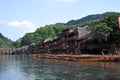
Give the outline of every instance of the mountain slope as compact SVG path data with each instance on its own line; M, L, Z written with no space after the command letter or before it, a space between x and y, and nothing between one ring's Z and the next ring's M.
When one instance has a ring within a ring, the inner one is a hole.
M98 14L96 15L90 15L80 19L76 20L72 20L66 23L65 25L75 25L85 22L93 20L100 19L102 16L102 14Z
M53 38L59 35L59 33L61 33L64 29L68 28L81 26L81 23L82 24L85 24L83 25L82 26L83 26L86 25L90 25L86 22L89 22L95 20L99 20L100 19L105 15L110 14L115 12L108 12L106 13L100 14L90 15L77 20L72 20L66 23L58 23L51 25L47 25L43 27L38 28L35 32L31 33L26 33L25 36L24 35L22 39L21 37L21 43L20 41L21 46L28 45L32 44L30 43L35 43L40 42L46 39L47 38Z
M115 12L105 12L107 13L99 14L89 15L80 19L76 20L71 20L64 24L66 25L73 26L74 25L78 25L82 23L88 22L92 20L96 20L100 19L105 15L110 14Z
M5 46L12 46L12 41L9 39L5 37L0 33L0 47Z

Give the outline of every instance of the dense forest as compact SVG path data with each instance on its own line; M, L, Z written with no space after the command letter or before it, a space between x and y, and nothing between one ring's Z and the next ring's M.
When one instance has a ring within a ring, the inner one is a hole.
M85 25L89 26L89 30L91 31L92 38L101 43L105 43L106 42L111 43L115 42L113 43L120 43L120 30L118 28L118 16L120 16L120 13L114 12L107 12L107 13L91 15L89 15L80 19L76 20L71 20L66 23L58 23L54 24L46 25L43 27L39 27L35 32L31 33L26 33L23 37L19 39L14 42L13 42L10 40L6 38L4 38L4 35L3 37L1 33L0 36L0 45L7 45L17 47L19 47L32 44L32 43L36 43L41 42L48 38L54 38L58 36L63 30L67 28L80 27L87 26Z

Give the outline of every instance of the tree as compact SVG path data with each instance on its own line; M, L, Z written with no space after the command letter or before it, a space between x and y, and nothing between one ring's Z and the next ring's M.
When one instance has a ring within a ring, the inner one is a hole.
M13 46L17 48L20 48L21 47L20 42L21 44L21 38L13 42Z
M117 48L120 47L120 31L118 25L118 16L120 16L120 13L113 13L109 14L104 15L104 17L100 20L96 23L98 24L94 24L95 22L90 25L92 25L90 29L91 31L91 35L92 33L93 39L94 39L98 41L103 43L104 40L107 44L108 42L110 46L108 47L110 47L109 52L110 53L114 53L112 54L116 53Z
M111 28L106 25L106 23L101 23L96 25L92 27L91 28L91 32L93 39L94 39L100 42L107 41L110 34L112 30Z
M100 21L106 23L108 27L109 27L114 30L111 31L113 32L110 32L109 41L109 42L118 44L119 42L120 44L119 40L120 42L120 32L118 22L118 16L120 16L120 13L110 13L112 14L105 15L103 19Z
M118 43L120 40L120 31L118 25L118 16L120 16L120 13L112 13L108 14L104 15L105 16L101 19L96 21L91 21L89 25L90 25L91 35L92 33L93 38L99 41L107 41L107 42L111 43L115 42L113 43Z

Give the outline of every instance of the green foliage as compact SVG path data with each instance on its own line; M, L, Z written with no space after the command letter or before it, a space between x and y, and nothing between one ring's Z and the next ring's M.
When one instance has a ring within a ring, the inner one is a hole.
M41 42L47 38L53 38L59 35L64 29L74 27L80 27L80 26L82 27L87 25L87 27L88 25L91 32L92 37L97 41L102 42L108 42L112 43L110 42L120 43L120 30L118 28L118 16L120 16L120 13L110 12L107 13L94 15L90 15L85 17L81 19L76 20L72 20L66 23L59 23L51 25L47 25L43 27L38 28L35 32L31 33L27 33L21 38L14 42L13 42L7 38L5 37L1 34L0 35L0 46L13 46L18 48L25 45L30 45L32 43L36 43Z
M13 42L9 39L5 37L0 33L0 44L1 48L3 46L13 46L12 43Z
M107 13L94 15L90 15L81 19L76 20L72 20L67 23L59 23L52 25L47 25L43 27L38 28L35 32L31 33L24 34L26 35L23 38L22 37L20 42L16 42L16 43L20 43L21 46L28 45L32 43L36 43L41 42L47 38L53 38L59 35L64 29L74 27L87 26L85 25L90 26L91 33L94 39L100 42L104 42L104 41L108 42L113 41L119 42L120 40L120 30L118 30L118 21L117 17L119 16L119 13L109 12ZM14 44L17 46L20 46L18 45Z
M32 33L29 33L25 34L25 35L22 39L21 41L21 45L23 46L25 45L23 44L28 45L34 42L35 38L34 39L34 34Z
M107 41L109 36L113 29L112 29L105 24L107 23L100 23L92 27L91 28L91 33L93 37L93 39L100 41L98 42Z
M112 43L112 42L119 43L120 43L120 31L118 27L118 16L120 16L120 13L111 13L109 14L105 14L103 18L99 20L90 22L89 26L92 26L90 28L92 36L93 36L93 38L101 42L106 41Z
M21 39L19 39L13 42L13 46L17 48L21 47L20 43L21 45Z
M118 30L118 16L120 16L120 13L113 13L105 15L101 21L102 22L106 23L107 25L108 26L113 29L113 32L117 30Z
M59 35L64 29L68 28L69 27L63 24L56 24L54 25L47 25L44 27L42 27L38 28L35 32L31 33L24 34L26 35L22 38L21 42L21 46L28 45L32 43L35 43L40 42L46 39L47 38L53 38Z
M71 26L75 25L79 25L83 24L92 20L96 20L102 18L103 14L98 14L94 15L89 15L80 19L76 20L72 20L66 23L66 25L70 25ZM106 14L105 12L104 14Z
M118 16L120 16L120 13L113 13L105 15L102 21L100 22L105 22L106 23L108 27L112 28L113 30L110 34L109 38L109 42L119 43L118 42L120 43L119 40L120 42L120 32L118 22Z

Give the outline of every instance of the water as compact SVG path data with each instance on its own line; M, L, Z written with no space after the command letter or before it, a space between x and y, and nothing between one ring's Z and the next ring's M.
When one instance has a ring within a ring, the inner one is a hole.
M27 56L16 56L0 55L0 80L120 80L120 62L86 62L78 62L68 61L60 60L44 59L40 59Z

